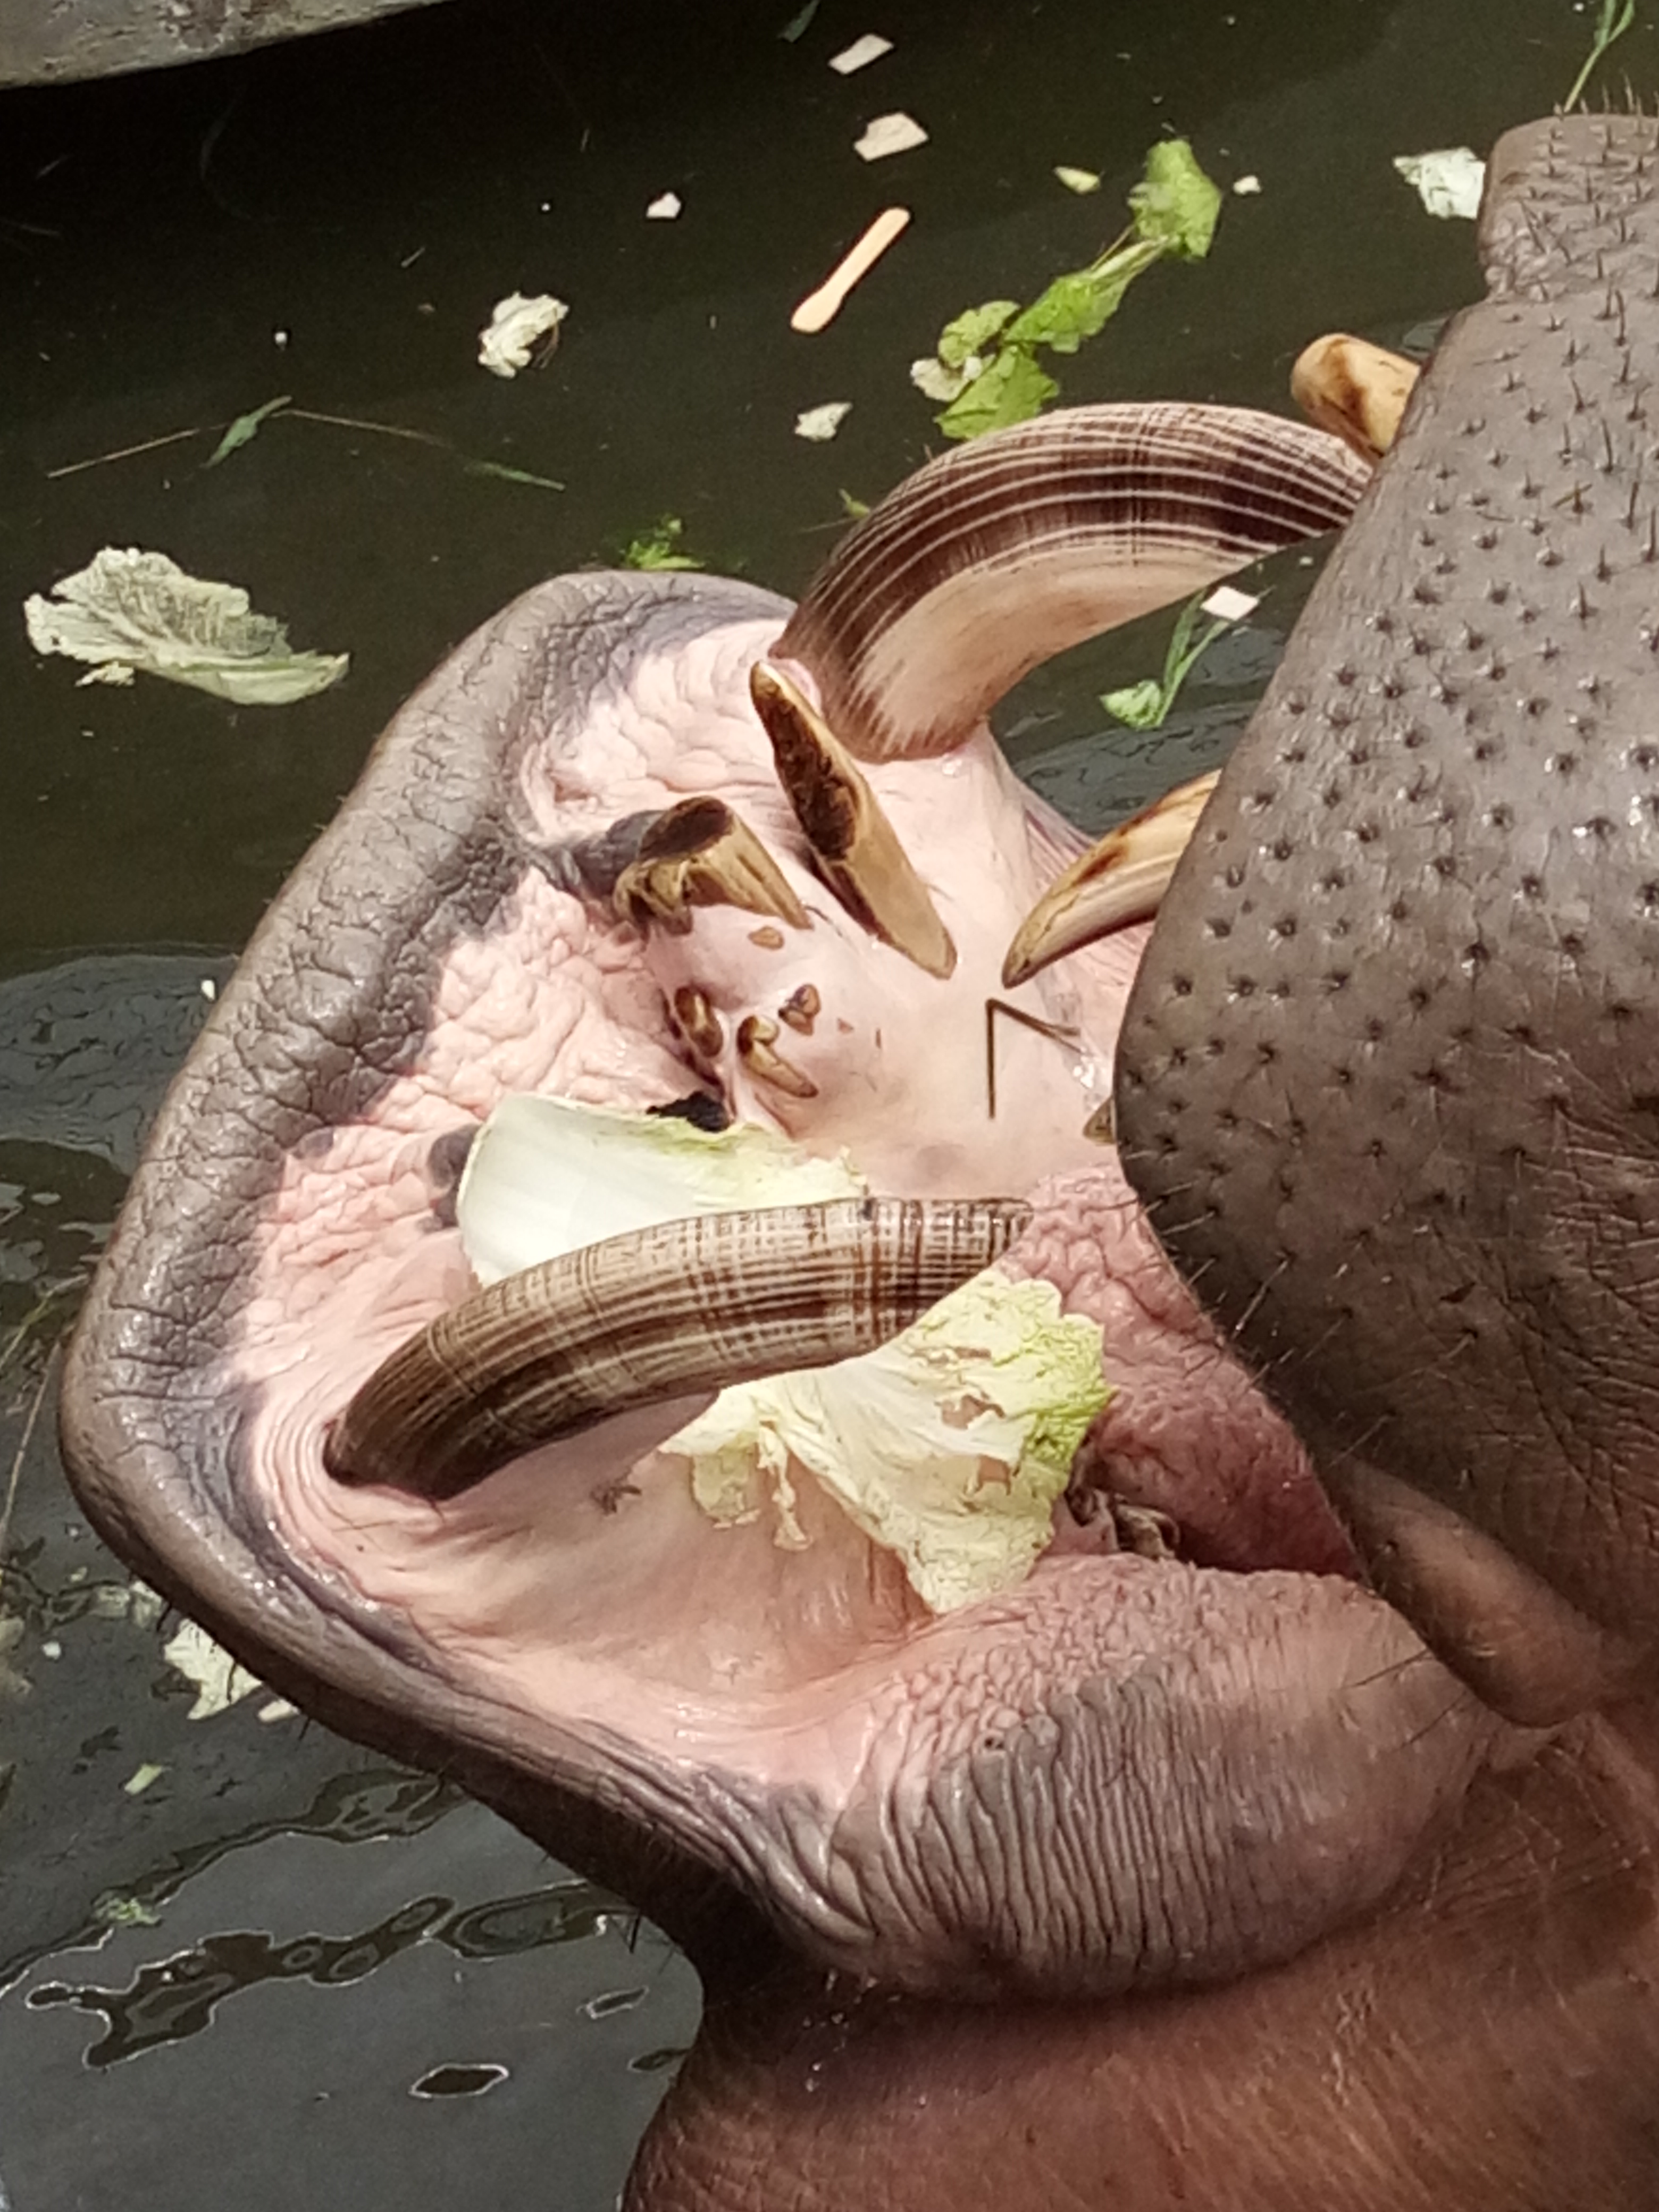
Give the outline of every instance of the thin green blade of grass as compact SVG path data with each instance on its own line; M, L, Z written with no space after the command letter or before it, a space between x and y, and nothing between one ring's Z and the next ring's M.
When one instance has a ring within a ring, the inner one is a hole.
M1591 49L1562 106L1564 112L1571 111L1580 100L1591 76L1613 44L1632 27L1635 15L1635 0L1602 0Z

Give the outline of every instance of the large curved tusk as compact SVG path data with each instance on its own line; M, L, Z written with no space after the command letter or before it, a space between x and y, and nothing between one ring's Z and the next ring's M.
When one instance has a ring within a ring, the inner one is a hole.
M1394 442L1404 410L1421 373L1417 362L1347 334L1336 333L1320 337L1305 349L1292 367L1291 386L1293 398L1312 422L1341 438L1361 458L1374 464Z
M948 977L956 967L957 950L927 887L916 872L859 767L805 696L787 674L763 660L750 672L752 702L772 744L777 772L822 877L846 908L874 934L937 977Z
M825 717L848 752L865 760L949 750L1030 669L1080 640L1184 598L1252 559L1346 523L1370 476L1364 464L1326 432L1251 410L1180 404L1114 404L1065 410L960 447L911 476L842 541L805 592L773 653L811 672Z
M677 1220L582 1249L503 1279L439 1318L390 1358L362 1386L329 1435L323 1456L330 1475L348 1485L381 1484L434 1500L453 1497L516 1457L654 1401L713 1390L772 1372L830 1364L872 1349L1001 1254L1030 1217L1020 1201L856 1200Z
M641 838L637 857L620 873L614 895L617 912L642 927L653 920L678 934L690 931L693 907L726 904L782 920L795 928L810 927L809 919L788 883L756 833L721 799L699 795L678 803L655 817Z
M1002 970L1003 987L1012 989L1062 956L1115 930L1155 916L1178 861L1219 778L1214 770L1177 787L1106 835L1055 879L1027 915L1012 942Z

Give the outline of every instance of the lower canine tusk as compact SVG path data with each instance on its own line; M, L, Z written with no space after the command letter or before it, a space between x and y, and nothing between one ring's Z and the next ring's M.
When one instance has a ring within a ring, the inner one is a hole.
M1105 836L1059 877L1028 914L1011 944L1001 973L1004 988L1015 988L1060 957L1122 927L1155 915L1182 854L1218 781L1218 770L1182 785Z
M1394 442L1404 410L1420 374L1418 365L1407 358L1346 334L1331 334L1314 341L1298 357L1291 370L1291 395L1311 422L1338 436L1364 459L1375 462Z

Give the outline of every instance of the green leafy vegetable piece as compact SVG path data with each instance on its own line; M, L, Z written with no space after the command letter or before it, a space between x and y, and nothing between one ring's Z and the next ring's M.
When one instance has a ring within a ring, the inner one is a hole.
M646 571L701 570L704 562L679 550L685 526L680 517L664 516L654 528L631 540L620 558L623 567Z
M839 490L839 496L844 514L852 520L860 520L872 512L870 503L856 497L843 488Z
M1089 268L1058 277L1006 331L1005 343L1026 346L1046 344L1056 352L1074 353L1082 341L1097 334L1116 311L1132 279L1160 258L1164 249L1150 241L1138 241L1111 252Z
M1143 180L1132 190L1129 198L1138 236L1182 258L1202 258L1209 250L1221 205L1221 191L1199 165L1187 140L1161 141L1148 152Z
M1148 678L1100 696L1100 703L1113 718L1124 726L1137 730L1149 730L1159 727L1166 718L1170 706L1162 684L1157 679Z
M215 450L204 466L210 469L251 441L266 420L291 404L291 395L285 395L274 398L234 419L228 427Z
M1117 721L1139 731L1159 728L1167 719L1182 687L1194 665L1217 637L1232 624L1225 618L1215 618L1200 636L1194 637L1205 592L1199 592L1183 606L1172 629L1160 679L1147 679L1101 696L1100 703Z
M1589 53L1561 106L1568 112L1579 101L1592 74L1614 41L1630 29L1635 18L1635 0L1601 0L1600 15Z
M937 348L939 360L948 368L960 369L971 356L982 353L988 343L1019 311L1018 301L994 300L963 313L944 327Z
M1041 368L1029 351L1006 346L936 419L941 432L955 440L966 440L1032 418L1057 394L1059 385Z
M818 10L821 0L805 0L805 3L781 29L778 34L781 40L791 43L797 42L810 27Z

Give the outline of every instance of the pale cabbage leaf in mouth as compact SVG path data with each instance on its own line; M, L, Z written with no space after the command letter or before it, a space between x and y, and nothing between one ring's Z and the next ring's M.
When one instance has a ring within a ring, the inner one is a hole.
M994 1265L950 1295L889 1343L854 1360L731 1387L661 1448L688 1461L693 1494L709 1517L727 1527L770 1517L775 1540L789 1548L807 1543L798 1510L799 1479L814 1480L872 1541L896 1554L916 1595L939 1613L1020 1583L1049 1542L1053 1510L1085 1430L1109 1398L1099 1324L1064 1312L1053 1284L1016 1279ZM520 1095L501 1101L475 1139L456 1200L463 1247L476 1275L486 1283L612 1236L697 1214L862 1196L868 1188L848 1158L819 1158L778 1133L743 1123L711 1134L683 1119L620 1111L548 1097Z
M1012 1279L994 1265L945 1297L894 1340L855 1359L732 1387L663 1448L690 1458L694 1495L717 1522L750 1521L775 1510L781 1541L799 1542L790 1462L806 1470L869 1538L900 1558L913 1589L934 1613L944 1613L1018 1583L1049 1542L1053 1510L1085 1430L1112 1395L1103 1373L1101 1327L1086 1318L1063 1314L1058 1289L1046 1281Z

